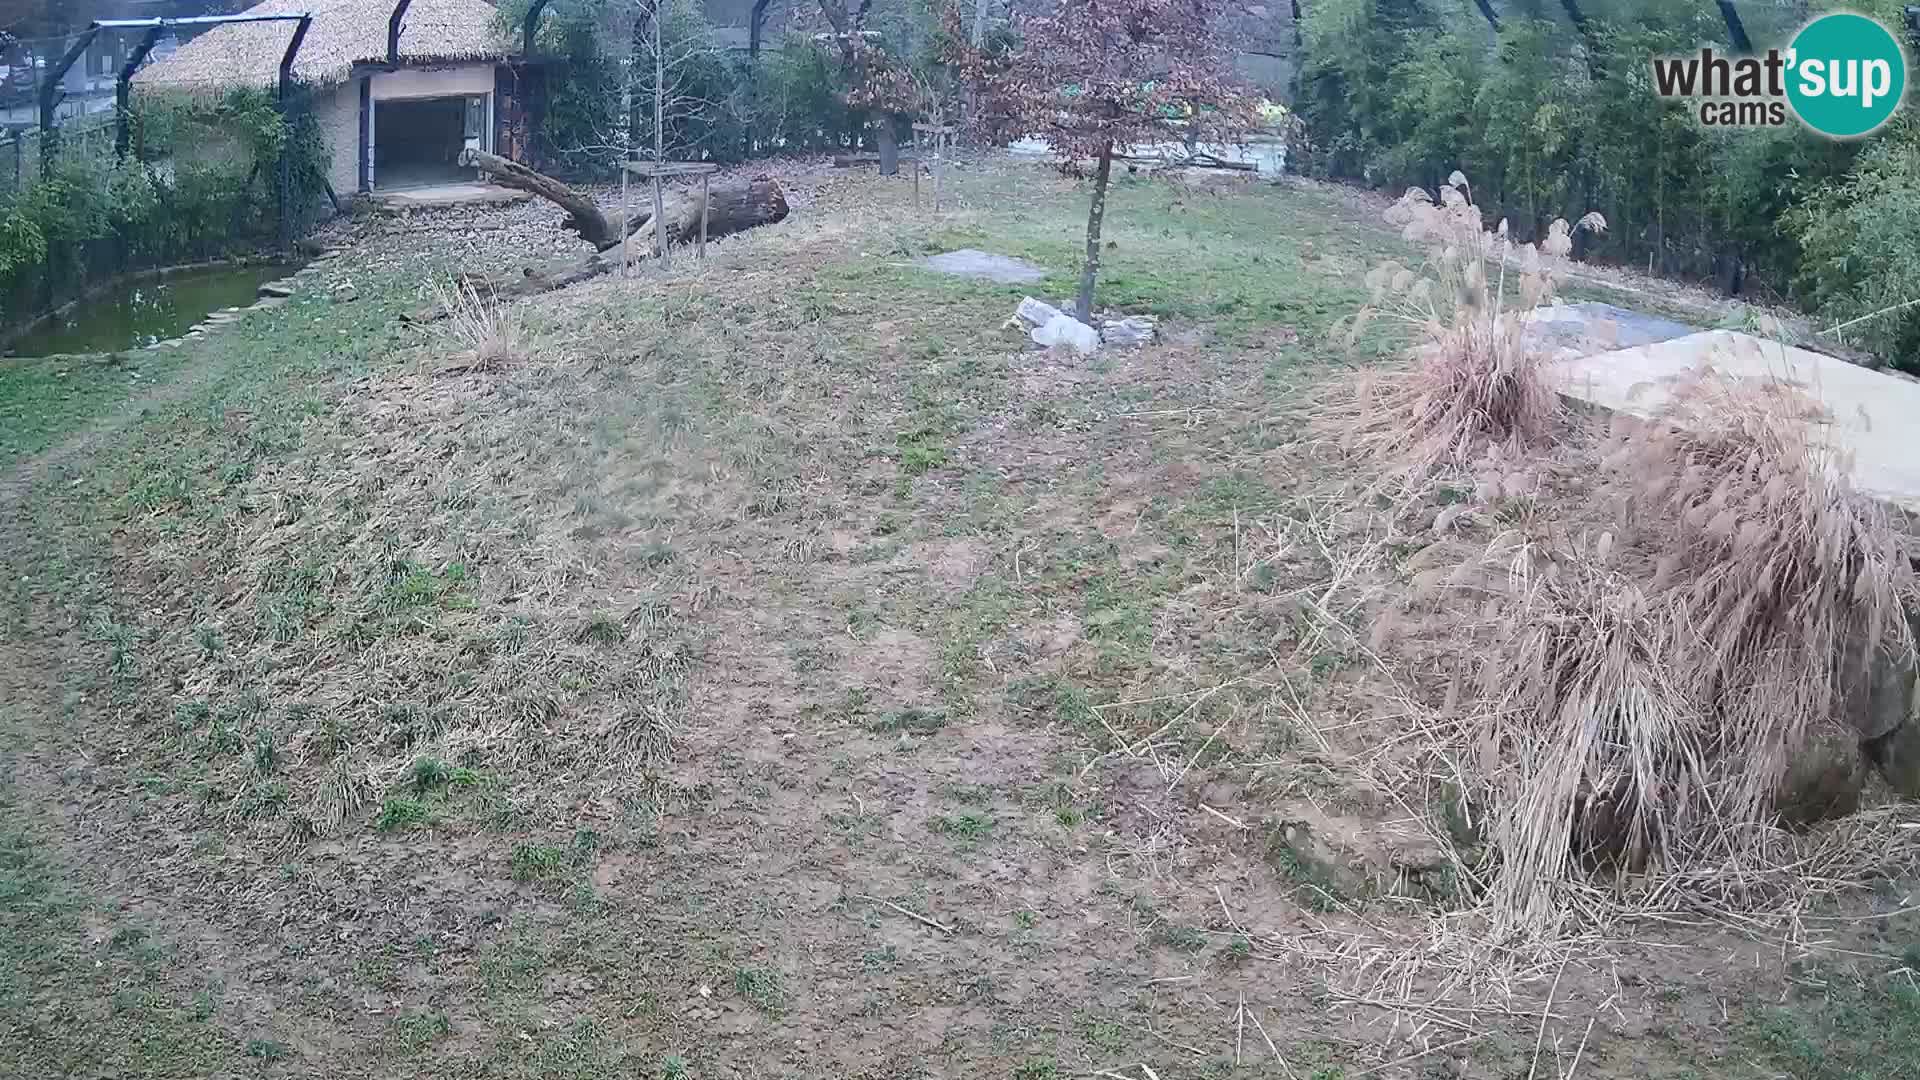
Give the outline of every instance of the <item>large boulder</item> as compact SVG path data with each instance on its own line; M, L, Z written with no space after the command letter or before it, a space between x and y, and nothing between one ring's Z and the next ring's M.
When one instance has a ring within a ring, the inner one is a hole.
M1845 671L1851 688L1842 701L1843 714L1856 730L1863 753L1889 784L1904 797L1920 797L1920 717L1916 717L1916 684L1920 679L1920 663L1912 649L1882 650L1864 659L1859 648L1849 654ZM1908 612L1907 619L1916 640L1920 640L1920 612Z
M1858 810L1868 775L1868 764L1862 753L1858 737L1851 731L1833 725L1814 731L1808 742L1790 763L1776 799L1776 807L1782 823L1791 826L1805 826L1850 815Z

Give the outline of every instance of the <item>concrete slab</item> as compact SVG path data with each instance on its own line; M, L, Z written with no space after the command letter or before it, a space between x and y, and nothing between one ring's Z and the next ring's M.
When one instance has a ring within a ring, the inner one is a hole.
M415 187L391 191L376 191L373 196L376 203L385 208L398 210L404 209L442 208L472 205L496 205L525 201L532 198L530 193L481 182L462 182Z
M1730 378L1787 380L1825 405L1831 418L1816 431L1817 441L1854 455L1853 481L1856 489L1911 512L1920 513L1920 455L1914 451L1914 433L1920 430L1920 382L1860 367L1840 359L1730 331L1706 331L1660 342L1554 362L1549 369L1565 395L1614 411L1648 417L1665 405L1672 382L1692 369L1708 365Z
M1021 259L994 254L973 249L962 249L922 259L921 265L937 272L958 276L980 277L1007 284L1030 283L1042 280L1046 273L1043 268Z

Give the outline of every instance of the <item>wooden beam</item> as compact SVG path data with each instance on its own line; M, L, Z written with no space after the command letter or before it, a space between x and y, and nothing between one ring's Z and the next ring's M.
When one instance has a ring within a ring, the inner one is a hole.
M150 28L130 54L116 81L116 125L115 148L116 160L124 160L129 150L131 109L130 105L131 79L141 64L150 53L166 29L164 25L157 25Z
M1751 53L1753 49L1752 43L1744 27L1741 19L1731 0L1718 0L1718 5L1728 30L1730 41L1734 49L1741 53Z
M38 96L38 109L41 132L40 155L40 170L43 177L51 177L57 155L59 138L55 124L55 112L63 95L59 93L59 84L74 64L85 52L99 34L101 27L96 24L81 33L67 51L48 68Z
M630 161L625 164L626 170L633 175L641 177L664 177L707 175L717 172L721 166L711 163Z
M299 20L284 52L278 68L278 100L283 109L289 96L293 77L292 70L298 54L310 29L312 21L311 15L303 15Z
M389 19L387 38L387 62L390 66L399 64L399 45L404 19L412 0L396 0Z

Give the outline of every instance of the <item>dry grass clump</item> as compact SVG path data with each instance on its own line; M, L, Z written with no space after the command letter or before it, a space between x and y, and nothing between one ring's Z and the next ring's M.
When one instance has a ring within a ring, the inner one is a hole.
M1526 339L1525 330L1532 313L1555 296L1558 267L1570 252L1575 229L1605 230L1604 218L1592 212L1575 225L1556 219L1538 245L1513 242L1505 220L1490 230L1471 199L1465 177L1455 172L1436 199L1423 189L1411 187L1385 214L1388 223L1401 226L1406 240L1425 247L1426 260L1419 270L1389 261L1367 274L1370 302L1347 323L1349 346L1374 318L1387 318L1409 324L1419 336L1409 366L1366 376L1354 396L1323 415L1323 427L1337 432L1347 446L1384 465L1389 475L1414 484L1439 468L1469 461L1490 444L1537 445L1548 441L1560 416L1560 404L1540 371L1545 359Z
M1707 372L1679 382L1657 425L1626 425L1604 460L1614 475L1613 487L1643 543L1660 552L1654 582L1668 598L1687 646L1685 674L1693 697L1717 705L1727 740L1747 748L1750 770L1728 795L1735 816L1755 820L1771 808L1789 763L1818 726L1844 721L1875 668L1915 649L1905 612L1914 600L1911 566L1880 504L1851 490L1849 461L1813 439L1813 426L1824 419L1823 407L1796 388L1777 381L1734 381Z
M1440 581L1449 596L1468 596L1478 678L1470 715L1435 733L1482 814L1497 857L1485 900L1502 932L1549 932L1567 912L1568 892L1597 871L1691 875L1706 866L1728 875L1779 856L1783 803L1827 793L1785 790L1813 759L1836 758L1814 786L1858 776L1861 763L1854 720L1875 674L1915 648L1905 612L1915 598L1910 566L1879 504L1850 490L1841 459L1815 442L1806 423L1818 406L1789 385L1732 382L1705 370L1674 386L1672 401L1652 422L1624 421L1594 453L1618 516L1611 527L1504 532Z
M525 329L517 318L494 298L482 296L470 282L461 281L451 284L437 283L433 294L447 315L441 330L442 339L471 360L470 366L482 370L492 370L526 358L530 351L530 343Z

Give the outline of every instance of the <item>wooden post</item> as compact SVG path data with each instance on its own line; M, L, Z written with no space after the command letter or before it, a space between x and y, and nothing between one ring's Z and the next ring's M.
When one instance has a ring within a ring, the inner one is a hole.
M621 235L620 252L621 250L619 276L624 280L628 275L628 257L629 251L627 241L629 235L627 227L630 213L630 180L631 172L626 167L623 159L623 170L620 236Z
M654 227L661 265L665 266L668 258L662 182L664 178L679 176L700 176L700 231L697 243L697 257L704 258L706 237L709 226L710 175L720 167L712 163L689 162L627 162L625 172L650 178L652 183Z
M920 177L919 168L921 154L919 140L916 138L912 164L913 184L916 213L921 209Z
M652 178L653 208L657 253L663 271L668 264L668 243L665 229L663 196L660 176L656 173Z
M947 144L947 135L943 132L937 136L937 145L934 169L934 211L937 216L942 210L942 186L944 167L944 155Z

